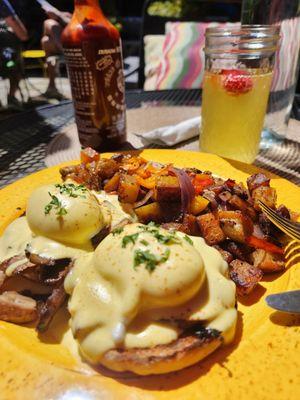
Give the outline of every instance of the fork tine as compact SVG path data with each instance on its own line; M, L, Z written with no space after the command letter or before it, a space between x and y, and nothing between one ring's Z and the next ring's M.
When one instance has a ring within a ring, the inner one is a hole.
M280 216L267 206L265 204L261 203L261 207L262 209L272 222L281 229L285 228L289 233L293 233L295 235L300 238L300 226L298 227L291 222Z
M289 221L284 218L279 216L276 212L260 201L259 202L259 203L263 211L272 222L280 229L289 236L296 240L300 241L300 226L299 224L299 228Z
M293 233L293 239L297 238L297 240L300 240L300 229L291 222L281 217L272 210L268 208L265 204L261 203L261 207L262 209L271 221L282 230L284 230L286 234L292 235Z
M300 224L298 228L293 222L292 222L280 216L273 210L264 204L265 203L260 202L261 207L266 214L270 215L270 217L274 218L279 223L283 225L287 228L292 230L297 233L300 233Z
M282 231L288 235L289 236L296 240L300 240L300 233L297 231L291 229L291 227L287 227L282 224L282 222L271 217L269 217L270 221L275 225Z
M287 229L291 230L292 231L297 234L299 234L300 232L300 230L296 227L288 223L283 219L279 216L276 216L270 212L266 209L263 209L263 210L268 217Z

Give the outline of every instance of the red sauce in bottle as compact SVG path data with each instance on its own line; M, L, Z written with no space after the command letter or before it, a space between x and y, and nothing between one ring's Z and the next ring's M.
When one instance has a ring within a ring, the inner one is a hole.
M123 66L121 41L118 30L104 17L97 0L75 0L75 9L71 20L62 33L62 40L71 87L75 111L75 115L79 136L80 143L85 147L89 146L99 151L117 150L126 139L126 126Z

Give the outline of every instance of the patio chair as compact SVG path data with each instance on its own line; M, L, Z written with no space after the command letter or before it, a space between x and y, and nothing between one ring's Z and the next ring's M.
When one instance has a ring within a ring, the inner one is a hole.
M240 21L241 9L242 0L229 0L225 1L213 0L208 1L202 0L188 0L187 2L190 7L186 8L183 15L178 18L154 16L149 14L148 10L151 5L158 0L146 0L144 4L142 19L142 27L140 39L140 64L138 70L138 87L142 89L145 81L145 77L144 73L145 65L144 40L144 36L151 34L152 35L160 35L165 33L165 24L170 21L193 22L209 22L213 21L218 22L236 22Z

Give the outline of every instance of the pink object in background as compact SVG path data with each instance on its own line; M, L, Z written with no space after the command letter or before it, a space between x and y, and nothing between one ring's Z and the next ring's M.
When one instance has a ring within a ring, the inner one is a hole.
M158 90L169 89L173 89L186 88L184 89L200 88L202 84L205 66L204 48L205 40L205 32L208 27L238 27L241 23L221 23L211 22L207 23L189 22L170 22L166 24L166 35L163 47L162 56L157 70L157 74L154 89Z

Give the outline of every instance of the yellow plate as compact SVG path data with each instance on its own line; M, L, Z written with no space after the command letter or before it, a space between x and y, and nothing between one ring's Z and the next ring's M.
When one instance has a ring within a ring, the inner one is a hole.
M199 364L182 371L166 376L142 378L121 378L105 376L103 372L95 372L76 360L60 342L64 326L59 330L55 329L40 339L32 328L0 322L0 400L32 399L88 400L95 399L186 399L210 399L225 400L261 399L292 400L300 399L300 318L293 315L280 314L267 307L264 299L267 294L300 288L300 244L290 243L287 250L289 258L288 269L283 273L266 276L253 294L239 303L239 319L236 338L233 344L218 351ZM259 170L255 167L235 162L229 162L215 156L206 154L168 150L145 150L140 154L147 159L165 163L173 163L178 166L189 166L210 170L219 175L233 178L244 183L248 175ZM59 167L53 167L22 179L0 191L0 233L8 223L23 212L27 199L32 189L42 184L59 181ZM268 173L273 179L271 185L277 189L278 197L278 204L283 203L294 210L300 212L300 189L291 183Z

